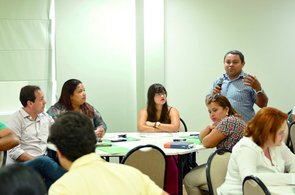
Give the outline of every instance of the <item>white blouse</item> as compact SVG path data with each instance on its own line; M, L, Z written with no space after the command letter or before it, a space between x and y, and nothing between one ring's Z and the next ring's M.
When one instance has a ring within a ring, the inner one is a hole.
M247 137L243 137L233 148L231 157L230 158L227 172L225 181L217 190L218 195L242 195L242 183L245 177L249 175L255 175L264 182L265 185L280 185L295 184L295 173L291 173L295 171L295 156L286 146L282 141L281 146L269 148L271 158L274 166L272 166L270 161L264 154L262 148L252 141L252 138ZM284 173L289 171L290 173Z

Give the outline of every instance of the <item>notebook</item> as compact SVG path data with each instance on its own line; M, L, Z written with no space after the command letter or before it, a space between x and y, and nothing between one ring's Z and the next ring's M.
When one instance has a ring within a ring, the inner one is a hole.
M171 148L184 149L188 149L193 148L195 144L191 142L169 142L164 144L164 148Z

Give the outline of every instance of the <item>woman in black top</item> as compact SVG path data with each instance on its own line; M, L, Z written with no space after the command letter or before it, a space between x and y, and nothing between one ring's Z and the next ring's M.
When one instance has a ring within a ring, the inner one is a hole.
M176 108L168 106L167 101L167 92L165 88L160 84L154 84L149 87L147 98L148 96L147 108L142 109L139 115L138 124L138 131L142 133L146 133L167 132L174 133L178 132L179 128L180 120L179 114ZM166 178L165 191L170 194L178 194L178 174L177 159L177 155L175 156L166 156L167 162L167 169Z
M142 109L139 115L138 124L138 132L145 132L149 133L154 132L178 132L179 128L180 120L179 114L176 108L168 106L167 101L167 92L163 85L159 84L154 84L149 87L147 96L148 100L147 104L147 108Z

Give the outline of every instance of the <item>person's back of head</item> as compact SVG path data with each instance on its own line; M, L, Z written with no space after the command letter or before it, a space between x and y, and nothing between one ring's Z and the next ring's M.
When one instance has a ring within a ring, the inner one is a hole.
M89 117L79 112L75 111L71 111L63 114L59 117L51 127L50 134L50 139L53 144L55 144L59 151L69 160L73 162L77 159L87 154L95 152L96 136L94 132L93 126Z
M35 170L30 167L20 164L11 164L13 165L8 165L0 168L0 194L3 195L20 195L18 194L25 195L44 195L47 193L45 185L41 177Z

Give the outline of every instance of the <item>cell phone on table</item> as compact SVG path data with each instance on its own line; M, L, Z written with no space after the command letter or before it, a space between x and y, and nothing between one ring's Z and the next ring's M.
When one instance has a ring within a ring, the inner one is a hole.
M127 141L127 139L125 138L118 137L120 138L113 138L109 140L112 142L118 142Z
M96 143L96 146L99 147L108 147L113 145L110 143Z
M186 140L185 138L184 138L177 138L172 140L175 142L187 141Z
M127 134L121 134L117 136L119 137L117 138L127 138Z

